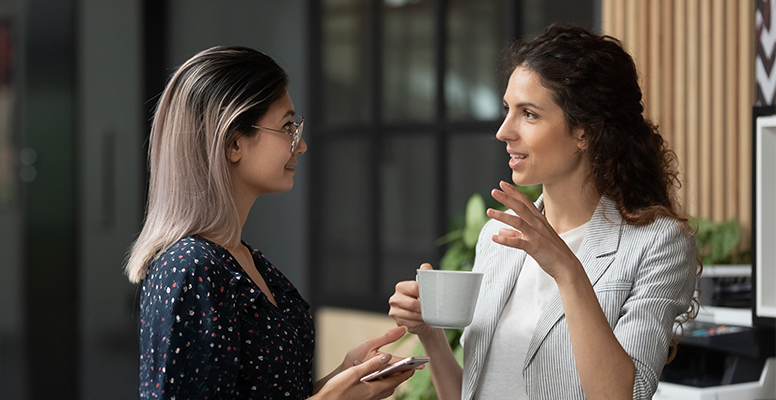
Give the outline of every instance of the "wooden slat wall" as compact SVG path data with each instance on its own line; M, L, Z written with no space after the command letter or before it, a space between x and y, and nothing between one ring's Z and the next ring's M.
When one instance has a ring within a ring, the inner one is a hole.
M754 102L754 2L737 0L602 0L603 32L621 40L635 60L642 79L646 115L659 125L662 133L678 156L682 188L679 194L682 204L691 216L708 218L719 223L736 217L740 222L742 237L741 248L749 248L751 223L751 121Z

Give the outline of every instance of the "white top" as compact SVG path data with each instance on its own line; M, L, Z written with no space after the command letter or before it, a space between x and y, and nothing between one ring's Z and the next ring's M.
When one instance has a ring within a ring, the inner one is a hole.
M475 396L476 399L528 399L525 383L522 371L529 345L541 313L556 291L556 283L536 262L531 256L527 256L514 288L504 308L494 333L488 354L485 359L481 376ZM588 222L578 227L559 235L576 255L587 231Z

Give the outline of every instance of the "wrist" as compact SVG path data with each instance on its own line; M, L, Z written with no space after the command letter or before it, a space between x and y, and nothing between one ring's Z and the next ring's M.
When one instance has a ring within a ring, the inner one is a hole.
M572 268L565 268L559 269L563 272L553 277L559 289L566 288L572 288L585 283L589 284L589 278L581 263L577 261Z
M426 325L425 329L417 333L418 338L421 343L425 348L441 341L447 343L447 337L443 328L436 328Z

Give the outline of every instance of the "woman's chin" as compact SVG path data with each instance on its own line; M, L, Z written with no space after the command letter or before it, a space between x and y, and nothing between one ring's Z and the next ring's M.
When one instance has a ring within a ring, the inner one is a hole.
M512 176L512 181L515 185L520 186L531 186L536 184L527 179L524 175L518 173L513 171Z

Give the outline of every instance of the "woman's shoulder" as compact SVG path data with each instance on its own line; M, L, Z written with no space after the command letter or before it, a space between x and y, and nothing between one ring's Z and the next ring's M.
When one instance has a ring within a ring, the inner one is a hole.
M660 215L656 217L651 223L644 225L635 225L623 224L623 227L620 246L631 251L636 251L642 254L651 254L662 257L680 256L694 262L696 249L695 238L691 229L687 223L669 216Z
M220 246L201 237L195 235L183 238L174 243L152 263L149 269L149 280L155 277L177 275L181 277L209 275L211 270L221 264L223 258L227 257L228 253Z
M650 235L660 237L682 237L691 238L693 235L690 227L687 222L681 221L673 217L661 214L657 214L652 222L642 225L638 225L624 224L626 233L637 235Z
M196 260L200 259L215 260L226 256L227 251L217 244L196 235L183 238L172 244L157 260L157 262L161 261L188 260Z

